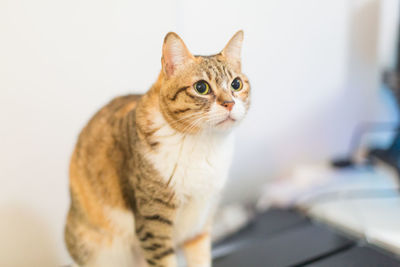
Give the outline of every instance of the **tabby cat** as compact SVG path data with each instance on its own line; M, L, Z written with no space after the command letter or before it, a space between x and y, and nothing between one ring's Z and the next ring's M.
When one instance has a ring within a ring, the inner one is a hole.
M68 250L77 266L104 266L108 267L141 266L177 267L176 249L182 248L189 267L211 267L210 234L211 220L227 176L233 150L232 128L243 119L249 107L250 84L247 78L241 71L241 48L244 32L238 31L219 54L208 56L193 56L176 33L168 33L165 37L162 50L162 69L155 83L145 95L129 95L116 98L98 111L81 132L72 156L70 166L70 188L71 202L65 229L65 239Z

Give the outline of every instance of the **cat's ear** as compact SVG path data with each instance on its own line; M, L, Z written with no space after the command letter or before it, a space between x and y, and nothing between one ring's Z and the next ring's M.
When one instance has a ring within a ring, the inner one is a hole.
M241 63L241 51L244 34L242 30L239 30L229 41L221 53L225 58L233 64L240 69Z
M193 60L194 60L194 56L191 54L182 40L176 33L170 32L165 36L163 45L162 54L162 64L163 70L167 76L171 76L177 69L183 66Z

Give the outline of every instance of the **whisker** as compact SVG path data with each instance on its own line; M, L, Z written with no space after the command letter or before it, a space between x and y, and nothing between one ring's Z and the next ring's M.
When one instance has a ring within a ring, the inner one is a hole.
M194 128L199 125L199 124L204 118L205 117L201 117L192 122L187 126L186 126L182 132L187 134L190 131Z

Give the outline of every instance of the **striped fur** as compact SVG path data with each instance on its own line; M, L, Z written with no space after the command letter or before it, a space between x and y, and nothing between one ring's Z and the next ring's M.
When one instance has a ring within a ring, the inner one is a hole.
M189 267L211 267L209 234L212 217L226 179L233 150L232 128L243 119L250 105L250 86L247 78L240 70L240 49L243 33L238 31L221 53L213 56L192 56L177 34L171 33L166 36L163 47L162 70L156 82L146 94L118 97L97 112L81 132L72 156L70 166L70 188L71 202L65 229L65 240L69 252L78 266L154 266L175 267L177 263L175 252L180 247L184 248ZM202 79L210 85L211 92L204 96L196 92L194 84ZM236 92L230 86L232 80L238 77L243 81L243 90ZM227 108L227 101L234 104Z

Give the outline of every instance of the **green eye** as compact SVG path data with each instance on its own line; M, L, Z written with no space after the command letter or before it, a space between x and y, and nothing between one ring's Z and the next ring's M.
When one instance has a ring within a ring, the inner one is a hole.
M243 88L243 84L240 78L238 77L234 79L231 84L231 87L233 91L239 91Z
M204 95L208 94L210 92L210 88L209 84L205 81L201 80L202 81L199 81L194 84L194 88L199 94Z

